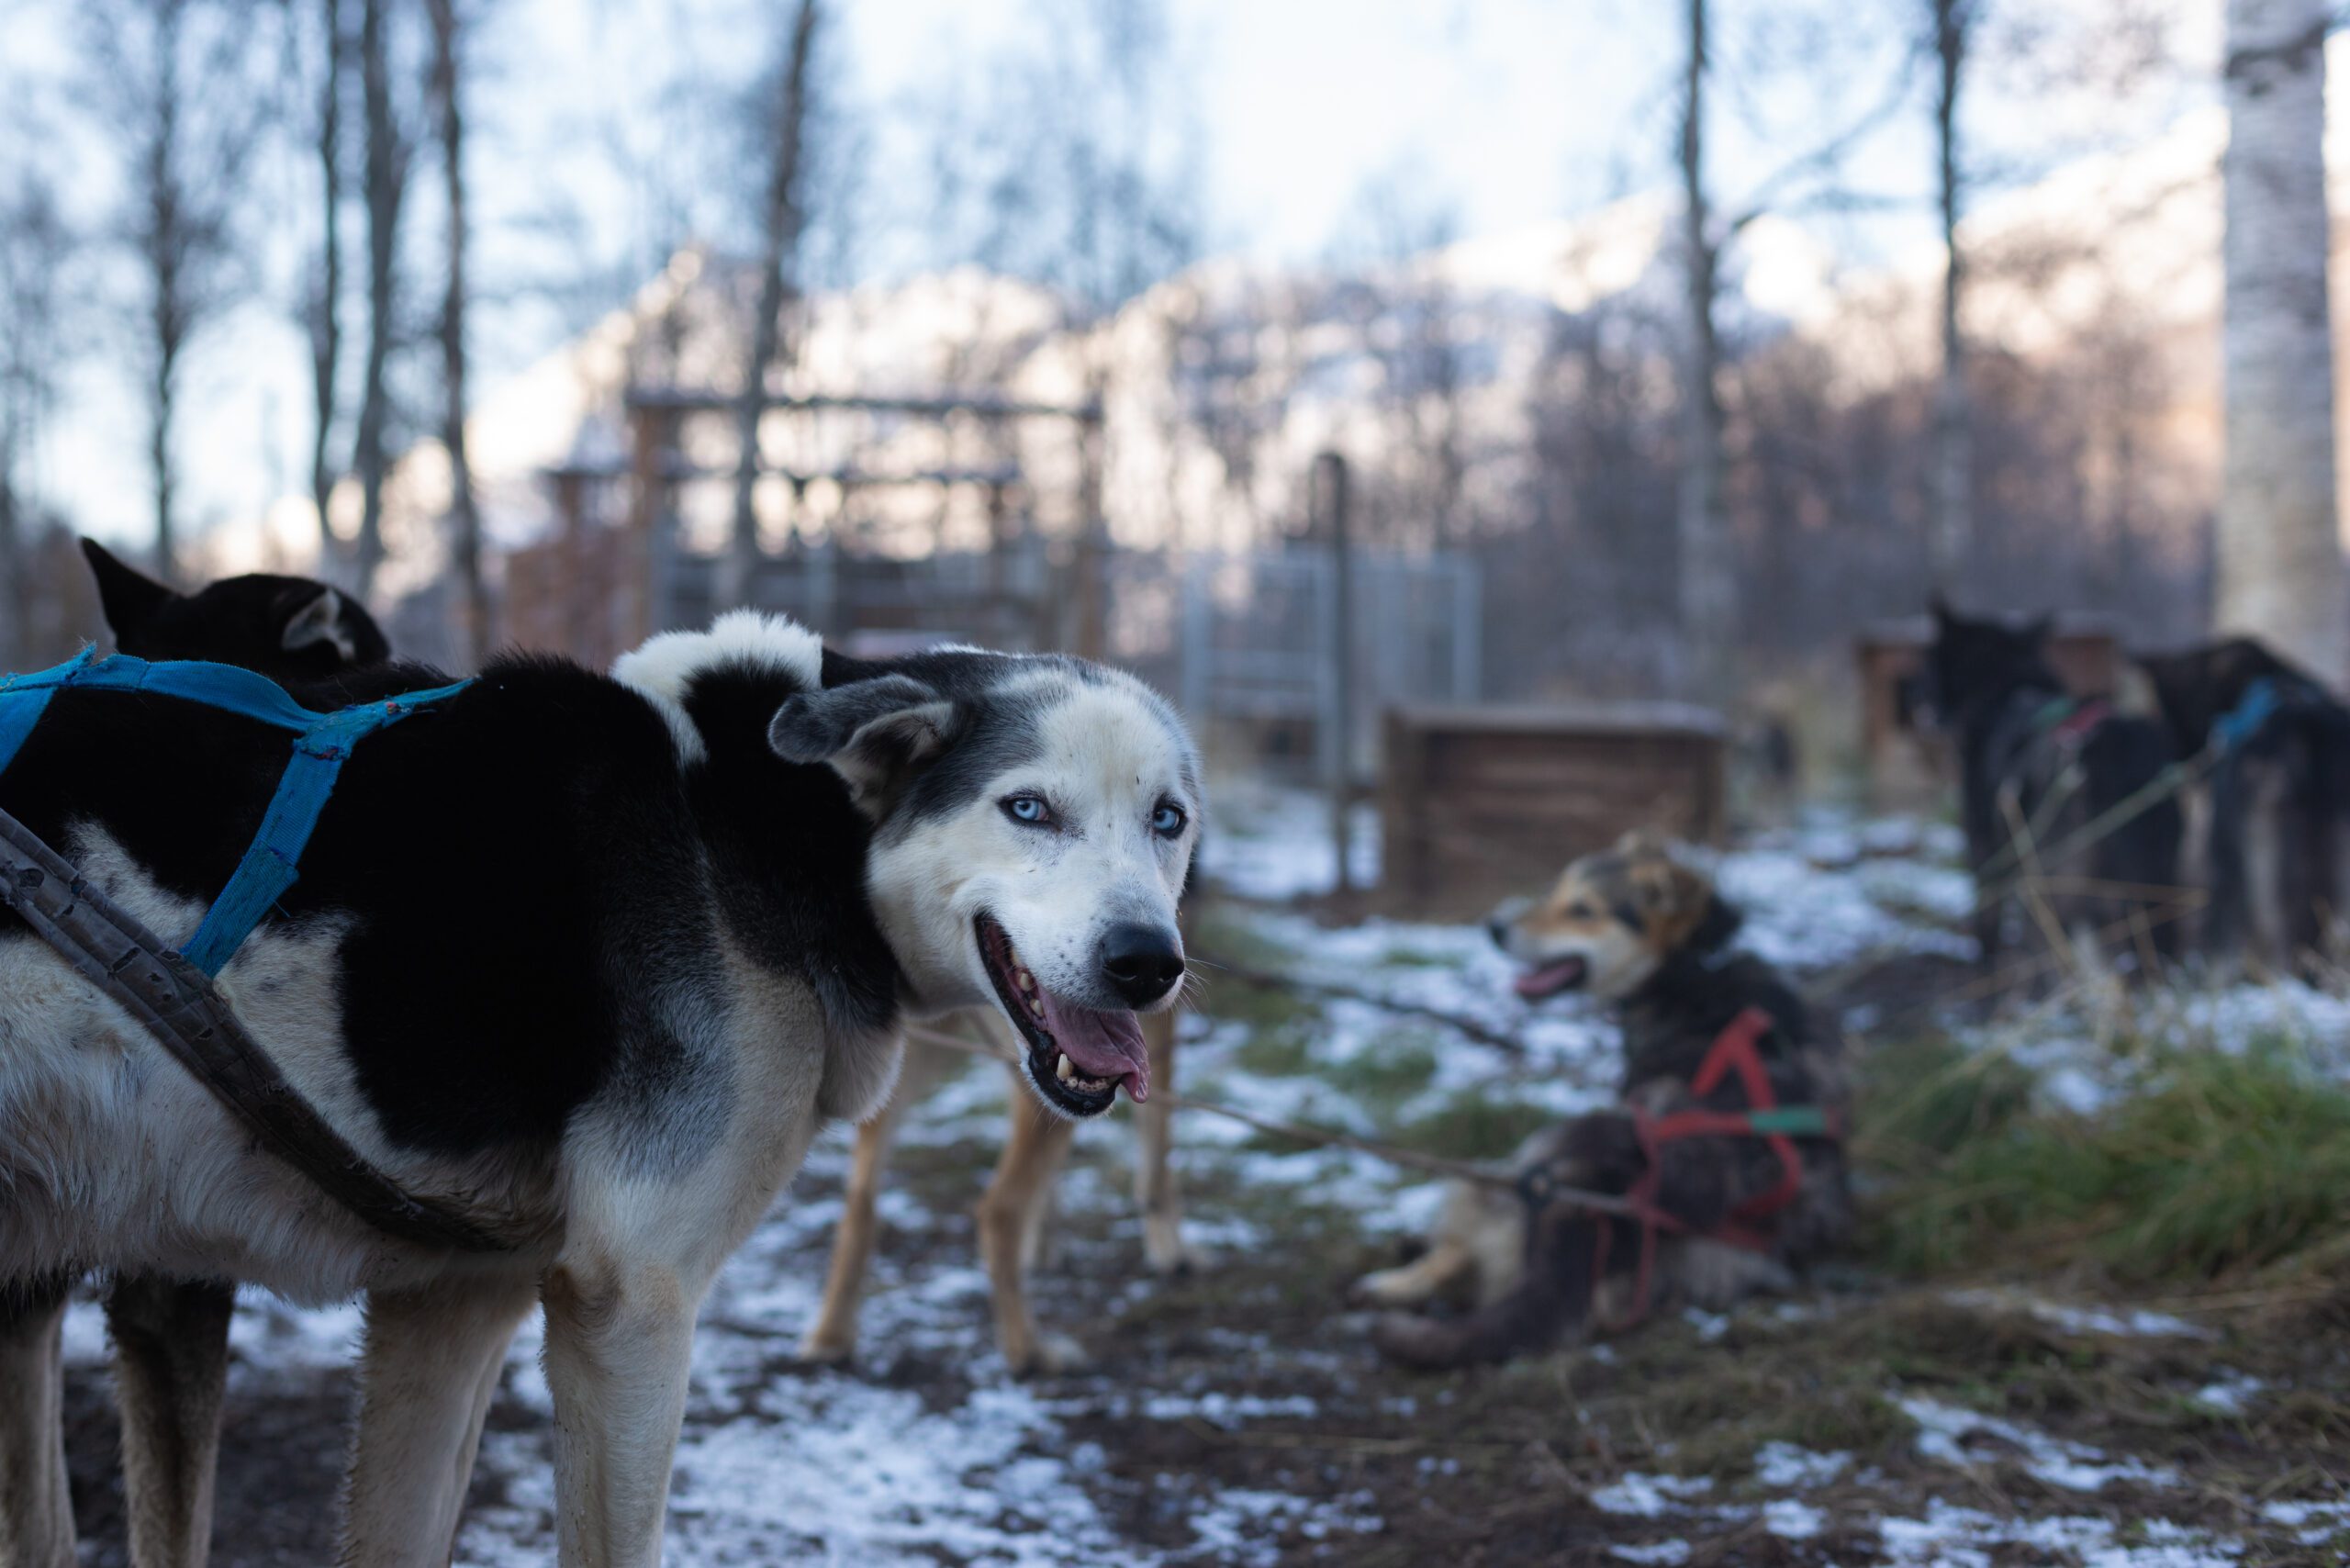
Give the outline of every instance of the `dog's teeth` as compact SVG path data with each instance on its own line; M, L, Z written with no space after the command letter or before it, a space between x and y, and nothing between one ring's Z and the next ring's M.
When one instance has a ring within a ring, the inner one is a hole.
M1032 974L1024 969L1015 972L1015 985L1024 991L1034 991L1036 988L1036 983Z
M1030 1009L1034 1016L1040 1020L1044 1018L1045 1014L1044 1005L1040 998L1032 996L1029 1002Z
M1065 1082L1073 1081L1077 1076L1072 1061L1064 1056L1058 1058L1057 1070L1057 1078Z

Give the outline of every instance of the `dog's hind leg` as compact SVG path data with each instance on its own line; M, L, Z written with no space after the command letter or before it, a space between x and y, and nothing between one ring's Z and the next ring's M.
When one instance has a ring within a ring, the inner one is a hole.
M61 1277L53 1281L0 1282L0 1568L72 1568L75 1561L74 1530L62 1439L62 1325L71 1281Z
M2254 772L2243 831L2244 917L2252 952L2271 975L2285 972L2293 962L2288 869L2286 823L2290 804L2285 797L2286 779L2281 768L2265 766Z
M990 1184L978 1205L977 1219L982 1257L990 1277L1000 1350L1014 1373L1066 1371L1084 1361L1082 1350L1065 1337L1039 1332L1026 1300L1022 1257L1034 1207L1040 1203L1066 1158L1075 1125L1053 1114L1015 1085L1012 1097L1012 1132Z
M447 1568L484 1421L513 1330L532 1304L535 1282L527 1276L493 1274L448 1280L414 1291L374 1293L367 1303L357 1430L346 1488L343 1543L338 1562L350 1568Z
M1201 1260L1182 1241L1181 1191L1171 1158L1176 1074L1175 1062L1179 1014L1171 1012L1145 1015L1141 1021L1148 1050L1150 1080L1156 1092L1149 1102L1136 1108L1138 1137L1135 1191L1143 1218L1146 1263L1154 1272L1169 1275L1195 1268Z
M668 1269L559 1266L548 1273L543 1290L547 1328L546 1370L554 1405L555 1471L559 1562L563 1568L656 1568L672 1464L685 1408L695 1316L708 1275L688 1278Z
M907 1110L921 1100L943 1072L961 1059L938 1047L910 1042L899 1082L886 1104L856 1130L852 1163L845 1193L843 1217L834 1240L824 1293L817 1319L801 1340L799 1356L812 1362L837 1363L849 1360L856 1348L864 1283L878 1238L877 1203L898 1128Z
M186 1282L135 1273L117 1280L106 1301L119 1405L130 1561L140 1568L201 1568L208 1552L234 1287L221 1281Z

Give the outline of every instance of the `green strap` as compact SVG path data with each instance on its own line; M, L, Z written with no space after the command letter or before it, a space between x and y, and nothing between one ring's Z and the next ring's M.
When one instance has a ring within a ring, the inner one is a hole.
M1747 1112L1748 1123L1755 1134L1762 1136L1781 1135L1802 1137L1827 1137L1832 1136L1830 1117L1822 1108L1809 1105L1789 1105Z

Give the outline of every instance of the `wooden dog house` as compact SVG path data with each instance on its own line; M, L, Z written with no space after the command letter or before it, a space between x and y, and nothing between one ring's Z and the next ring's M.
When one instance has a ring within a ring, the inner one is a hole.
M1648 827L1685 841L1718 844L1726 832L1726 729L1712 711L1680 703L1643 701L1529 706L1432 706L1394 708L1386 714L1382 783L1382 900L1393 913L1433 919L1480 914L1503 896L1537 890L1576 856L1607 846L1628 831Z

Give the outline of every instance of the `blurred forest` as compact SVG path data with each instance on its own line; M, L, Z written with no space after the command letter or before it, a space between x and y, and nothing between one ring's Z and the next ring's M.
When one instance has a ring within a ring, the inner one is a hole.
M1648 112L1586 156L1605 190L1570 207L1564 174L1530 158L1527 175L1561 190L1560 218L1526 232L1469 234L1443 181L1407 157L1371 174L1319 256L1265 260L1216 200L1206 172L1218 129L1184 8L1155 0L1018 0L922 94L862 95L845 6L580 7L571 25L619 49L635 27L725 29L723 43L616 62L631 91L543 76L534 37L565 10L506 0L81 0L20 6L33 40L0 75L0 656L22 666L91 631L68 549L93 453L141 495L131 542L181 579L265 566L334 577L386 610L404 646L463 663L518 632L510 560L562 534L661 519L719 603L757 601L760 564L824 550L895 562L1015 545L1172 561L1287 547L1312 535L1307 470L1326 448L1349 458L1356 545L1476 565L1479 695L1673 692L1711 699L1837 657L1861 625L1918 610L1932 587L1992 608L2106 611L2141 644L2180 641L2207 622L2221 487L2220 7L2137 0L2047 7L1971 0L1684 0L1661 37ZM247 451L191 422L269 345L299 345L305 407L272 398ZM643 501L632 388L735 399L734 417L660 433L680 443L659 501ZM1071 445L986 412L986 397L1102 410ZM957 411L776 409L778 398L961 398ZM573 555L532 568L557 597L616 592ZM517 150L559 145L542 192L512 197ZM1591 20L1556 7L1562 62ZM496 166L502 189L487 218L476 170Z

